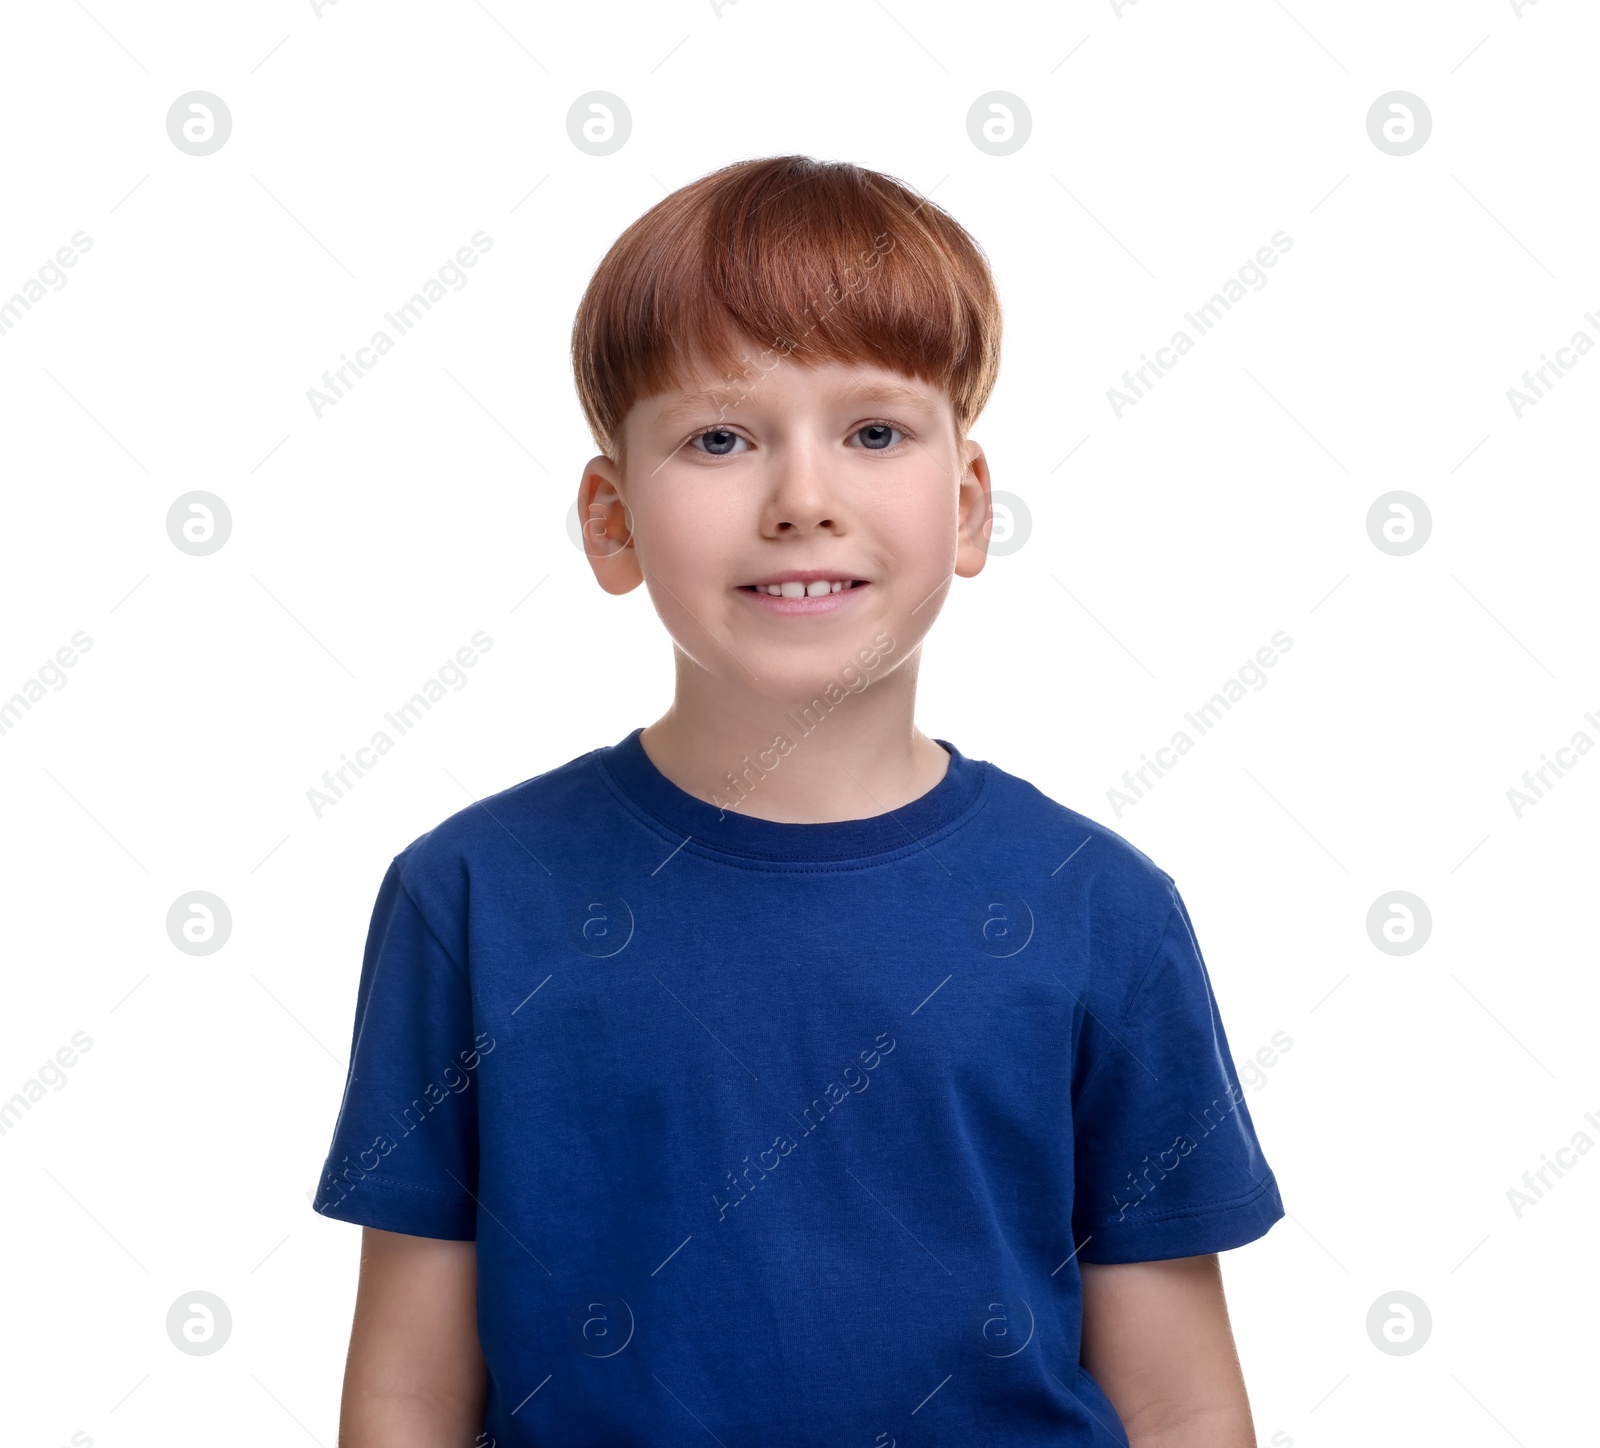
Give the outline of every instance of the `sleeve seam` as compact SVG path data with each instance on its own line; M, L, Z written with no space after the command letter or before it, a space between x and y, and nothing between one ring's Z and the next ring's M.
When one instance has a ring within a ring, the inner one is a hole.
M449 949L442 940L406 881L397 859L396 864L397 881L401 890L417 913L429 935L433 940L463 983L468 983L468 977L464 968L457 962Z
M1133 1220L1105 1217L1081 1223L1084 1228L1099 1232L1117 1233L1120 1229L1163 1226L1176 1221L1194 1221L1231 1212L1250 1205L1269 1193L1277 1194L1275 1176L1270 1172L1256 1184L1255 1188L1239 1196L1199 1207L1181 1208L1168 1208L1161 1212L1142 1215Z
M1130 1018L1139 996L1151 974L1152 970L1170 931L1173 916L1178 908L1175 895L1154 949L1130 990L1126 1004L1118 1018L1116 1027L1109 1029L1113 1046L1119 1042L1121 1032ZM1109 1048L1092 1069L1080 1088L1078 1094L1080 1098L1088 1096L1089 1089L1112 1056ZM1170 892L1173 884L1169 878L1168 883Z
M336 1206L361 1187L376 1187L381 1193L430 1198L457 1206L476 1206L472 1198L407 1183L381 1179L374 1174L370 1174L352 1185L342 1198L330 1204Z

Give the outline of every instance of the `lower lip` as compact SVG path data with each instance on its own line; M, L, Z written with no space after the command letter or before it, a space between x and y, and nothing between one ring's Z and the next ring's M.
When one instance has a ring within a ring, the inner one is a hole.
M784 597L757 590L738 588L736 592L764 611L781 616L806 616L830 613L848 605L852 600L869 589L872 585L863 582L849 588L819 596Z

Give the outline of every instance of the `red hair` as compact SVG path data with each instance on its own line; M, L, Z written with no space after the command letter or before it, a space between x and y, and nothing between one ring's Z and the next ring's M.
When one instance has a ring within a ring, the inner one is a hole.
M998 296L986 258L975 240L945 211L892 177L849 163L783 156L738 162L711 173L665 197L624 230L597 267L577 311L571 340L577 394L600 450L621 463L623 421L634 402L682 384L697 353L730 381L753 376L752 343L806 363L872 363L934 384L948 396L962 437L988 401L998 371L1001 319Z

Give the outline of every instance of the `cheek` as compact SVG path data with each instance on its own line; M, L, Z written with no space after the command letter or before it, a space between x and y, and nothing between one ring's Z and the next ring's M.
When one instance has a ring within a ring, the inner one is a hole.
M898 560L900 570L909 574L934 576L948 571L955 551L959 517L955 493L939 478L918 478L906 487L884 497L884 506L874 511L873 528L890 557Z
M734 501L719 492L694 487L692 480L667 479L663 470L664 486L634 506L633 520L641 558L650 569L673 581L673 586L718 585L740 551L740 541L750 538L751 518L740 515Z

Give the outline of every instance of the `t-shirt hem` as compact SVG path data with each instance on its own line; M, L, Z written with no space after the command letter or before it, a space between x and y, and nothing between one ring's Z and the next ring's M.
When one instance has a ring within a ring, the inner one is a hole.
M335 1199L320 1189L311 1206L319 1215L356 1224L411 1235L452 1240L474 1240L476 1236L476 1204L469 1199L454 1201L441 1198L428 1189L378 1181L362 1181L342 1197Z
M1075 1239L1080 1241L1078 1260L1098 1264L1112 1264L1205 1255L1239 1247L1263 1236L1285 1214L1274 1175L1269 1171L1255 1190L1240 1199L1155 1220L1105 1220L1075 1228Z

